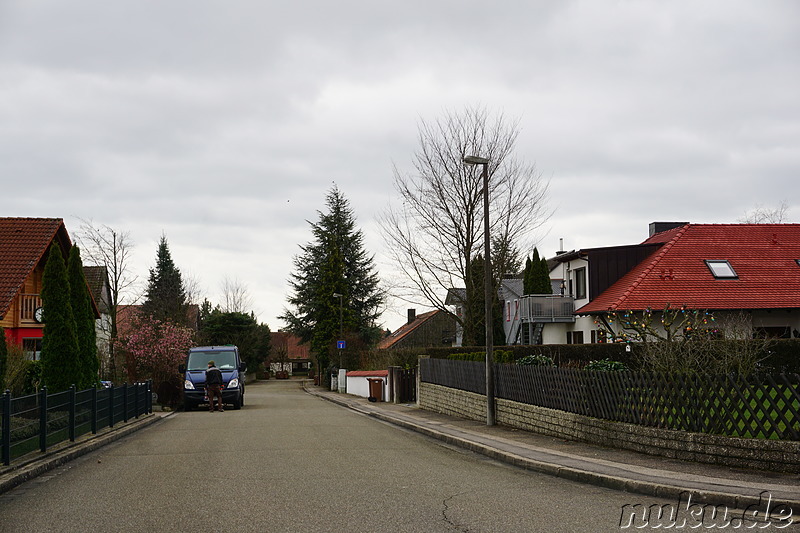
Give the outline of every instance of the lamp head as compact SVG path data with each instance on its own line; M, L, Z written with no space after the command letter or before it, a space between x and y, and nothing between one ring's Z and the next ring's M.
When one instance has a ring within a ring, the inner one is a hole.
M489 159L477 156L472 155L468 155L463 158L463 162L468 165L485 165L489 163Z

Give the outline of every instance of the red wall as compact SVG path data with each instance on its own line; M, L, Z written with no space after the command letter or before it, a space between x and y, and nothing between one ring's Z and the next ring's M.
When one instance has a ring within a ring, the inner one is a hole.
M22 338L42 338L43 334L43 328L7 328L5 331L6 341L10 344L22 345Z

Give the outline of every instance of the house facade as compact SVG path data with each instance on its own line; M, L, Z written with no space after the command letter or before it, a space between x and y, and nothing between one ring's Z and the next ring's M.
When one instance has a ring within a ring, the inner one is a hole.
M96 322L96 334L97 354L101 367L101 375L105 373L109 363L110 353L110 346L112 331L112 299L107 269L103 266L83 266L85 277L93 298L96 304L100 317Z
M679 307L711 312L720 324L747 321L748 335L779 337L800 337L800 224L700 224L655 222L651 224L649 238L637 245L585 249L562 253L556 256L550 280L563 280L564 293L550 296L551 308L544 295L520 295L510 287L500 296L507 295L506 334L510 344L552 344L604 342L606 329L614 324L597 325L611 312L627 312L641 313Z
M288 332L279 331L270 333L271 348L269 360L269 370L275 373L282 372L286 372L290 375L299 372L309 372L312 360L309 343L303 343L298 336Z
M4 328L7 342L21 347L28 359L36 360L40 359L41 343L44 327L41 296L42 282L49 249L52 244L58 245L66 261L72 244L62 219L54 218L0 218L0 327ZM93 297L92 302L96 317L100 317Z

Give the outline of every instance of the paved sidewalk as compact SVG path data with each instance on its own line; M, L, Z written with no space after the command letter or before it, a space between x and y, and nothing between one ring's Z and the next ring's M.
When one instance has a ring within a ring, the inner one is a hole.
M151 414L133 419L125 423L118 423L112 428L105 428L95 435L87 434L80 437L74 442L67 441L51 446L45 454L33 453L26 457L13 461L10 466L0 465L0 494L5 492L27 481L65 464L74 459L160 421L175 413L169 412L155 411Z
M760 503L760 495L766 491L772 498L772 505L789 504L794 511L793 516L800 517L800 475L743 470L675 460L559 439L501 426L487 426L483 423L448 416L420 409L412 404L373 403L364 398L330 391L306 381L303 388L309 393L373 417L526 469L600 486L677 501L683 492L691 492L693 500L740 510Z

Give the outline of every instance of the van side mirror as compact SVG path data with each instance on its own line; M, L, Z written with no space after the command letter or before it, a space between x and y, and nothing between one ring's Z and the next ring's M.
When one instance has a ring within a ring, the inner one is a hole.
M178 368L178 370L181 374L185 374L186 370L186 365L184 364L180 364Z
M241 362L239 366L239 371L241 372L245 372L247 367L247 365L245 362Z

